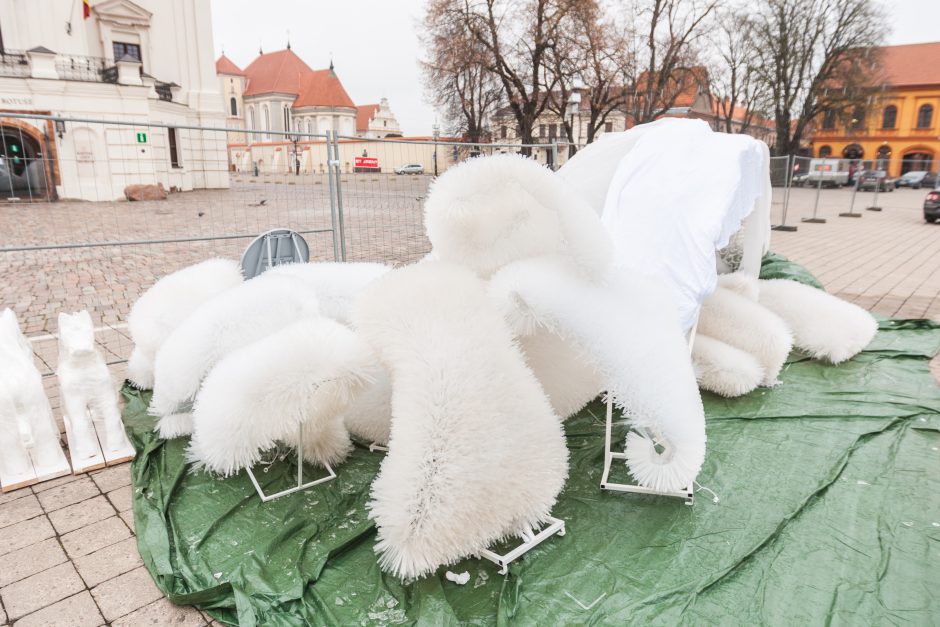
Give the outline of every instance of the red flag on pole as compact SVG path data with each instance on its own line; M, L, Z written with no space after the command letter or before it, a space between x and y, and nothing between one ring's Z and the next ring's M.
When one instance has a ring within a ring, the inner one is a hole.
M90 10L91 12L90 4L90 0L83 0L83 19L86 19L90 17Z

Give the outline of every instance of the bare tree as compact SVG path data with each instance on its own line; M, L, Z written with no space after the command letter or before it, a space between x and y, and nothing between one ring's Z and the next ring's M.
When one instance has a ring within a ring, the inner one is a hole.
M775 155L795 154L799 149L802 137L817 116L828 110L848 118L856 108L868 99L878 71L878 61L872 49L882 42L886 20L872 0L766 0L753 16L754 70L758 78L768 90L775 118L776 136Z
M577 91L580 97L576 120L584 110L588 115L582 140L591 144L613 111L624 110L626 103L626 85L631 72L631 61L626 40L611 20L603 15L596 4L592 2L574 6L563 23L563 33L549 54L545 83L557 85L549 92L547 109L560 116L565 134L572 146L572 155L575 140L569 108L573 92Z
M635 67L640 75L634 77L630 106L633 121L638 124L655 120L672 108L680 95L689 90L692 85L705 81L704 71L696 67L699 44L706 31L707 19L717 6L719 0L638 0L632 9L637 18L633 35L632 52L638 61Z
M758 78L754 61L755 53L752 33L753 23L748 15L740 13L735 7L717 12L714 33L714 43L715 61L709 70L710 92L714 100L714 112L717 122L718 130L729 133L746 133L755 134L752 126L759 114L764 112L767 104L766 87Z
M550 52L559 40L562 22L573 6L592 0L463 0L462 22L484 51L483 62L485 69L494 74L501 83L507 104L515 119L519 135L523 143L533 143L533 130L537 120L548 104L546 93L556 88L556 82L544 83L546 76L553 76L545 71Z
M482 57L483 50L477 41L466 30L462 21L464 2L457 0L431 0L424 18L422 40L426 50L426 59L421 62L428 98L441 112L448 132L460 135L468 141L475 143L484 141L488 134L489 119L502 97L502 88L496 77L485 68Z

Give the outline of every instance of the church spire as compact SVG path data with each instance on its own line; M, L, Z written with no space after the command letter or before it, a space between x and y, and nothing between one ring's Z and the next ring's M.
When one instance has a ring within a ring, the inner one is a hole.
M288 28L286 32L287 34L287 43L286 47L288 51L289 50L291 49L290 36L290 31Z

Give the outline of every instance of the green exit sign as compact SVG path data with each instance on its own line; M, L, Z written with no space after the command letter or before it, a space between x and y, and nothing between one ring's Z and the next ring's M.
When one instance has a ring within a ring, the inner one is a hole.
M138 144L139 143L147 143L147 134L144 132L138 132L136 135Z

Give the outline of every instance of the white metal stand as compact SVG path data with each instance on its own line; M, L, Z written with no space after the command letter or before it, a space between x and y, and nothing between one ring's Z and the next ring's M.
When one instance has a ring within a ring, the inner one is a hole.
M604 468L599 488L603 490L665 496L684 498L687 505L693 505L694 493L692 485L680 491L660 491L634 484L629 484L610 482L608 478L613 459L626 460L627 456L622 452L611 451L613 403L612 399L608 395L606 412L605 437L605 451Z
M265 493L256 478L251 468L247 468L247 473L259 496L264 503L326 482L336 478L336 474L329 464L323 463L328 475L306 483L303 482L303 425L301 424L298 430L298 448L296 452L297 458L297 486L277 492L269 495Z
M520 534L522 540L521 544L502 555L488 549L481 551L480 556L500 566L499 574L504 575L508 573L509 564L554 535L562 536L566 534L564 521L553 517L548 517L549 524L537 532L530 529Z
M611 397L608 393L607 400L605 427L605 451L604 468L599 488L603 490L675 497L685 499L686 505L692 505L694 500L693 484L679 491L660 491L634 484L627 484L610 482L608 478L613 459L626 460L627 456L622 452L611 451L612 430L613 402ZM697 320L689 332L688 343L690 353L691 353L697 330Z

